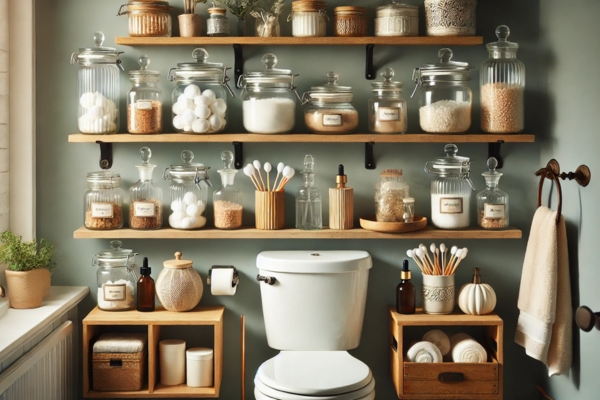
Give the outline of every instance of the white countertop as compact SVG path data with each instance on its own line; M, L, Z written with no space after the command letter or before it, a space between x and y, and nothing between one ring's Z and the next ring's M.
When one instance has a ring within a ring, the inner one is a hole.
M46 325L70 310L86 297L89 292L89 287L77 286L52 286L49 295L43 302L41 307L33 309L16 309L10 308L3 317L0 318L0 360L10 355L12 351L25 343L43 329Z

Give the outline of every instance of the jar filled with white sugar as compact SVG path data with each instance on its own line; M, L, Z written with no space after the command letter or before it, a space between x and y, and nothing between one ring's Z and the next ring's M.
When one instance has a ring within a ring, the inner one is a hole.
M470 158L457 156L458 148L453 144L447 144L444 149L446 156L426 163L425 172L434 174L435 177L431 184L431 222L438 229L458 229L467 228L470 224L470 211L471 193L476 189L469 177L470 171Z
M326 36L326 30L328 18L326 14L326 6L325 1L319 0L298 0L292 2L292 10L287 20L292 22L292 36L297 37L319 37Z
M275 69L278 59L274 54L268 53L263 56L261 60L265 67L263 71L250 71L239 77L238 87L243 87L243 105L242 110L244 127L249 133L270 134L277 134L290 132L295 126L296 101L300 99L293 79L299 75L292 74L291 70L281 69Z
M453 51L447 47L438 51L439 63L425 64L413 71L413 81L417 84L410 98L419 90L419 119L421 130L430 133L464 133L470 128L471 122L472 100L472 92L469 86L471 68L468 63L452 61Z
M120 311L135 309L135 291L137 279L135 272L136 265L135 260L136 253L129 249L125 249L121 248L123 242L116 240L110 241L110 249L104 250L93 256L92 261L92 265L98 268L97 273L97 301L99 309L107 311Z

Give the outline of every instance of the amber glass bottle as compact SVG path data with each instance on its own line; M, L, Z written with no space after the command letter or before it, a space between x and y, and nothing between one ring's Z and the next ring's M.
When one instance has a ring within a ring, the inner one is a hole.
M408 260L403 260L403 267L401 273L400 272L401 281L398 285L396 291L396 311L401 314L415 314L415 307L416 293L414 285L411 282L411 272L408 266Z
M148 258L144 256L142 268L140 269L141 276L137 284L137 310L143 312L150 312L155 310L155 281L150 277L151 269L148 265Z

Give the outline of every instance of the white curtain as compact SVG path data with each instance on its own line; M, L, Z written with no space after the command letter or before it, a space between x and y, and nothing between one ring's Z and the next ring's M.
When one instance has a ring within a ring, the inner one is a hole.
M9 39L8 16L8 0L0 0L0 233L9 228L9 132L8 128L9 104L8 91L9 87L8 74L8 59Z

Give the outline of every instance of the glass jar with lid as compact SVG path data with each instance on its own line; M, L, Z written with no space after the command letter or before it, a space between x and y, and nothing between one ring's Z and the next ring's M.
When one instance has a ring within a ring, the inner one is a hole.
M121 6L117 15L128 15L128 27L129 35L133 37L170 37L172 33L172 18L169 11L173 10L168 1L156 0L130 0L127 4Z
M78 63L78 131L84 134L107 134L119 132L119 92L120 84L119 69L123 70L119 56L122 52L118 52L116 49L102 46L105 38L102 32L96 31L94 35L94 48L80 48L78 52L72 53L71 64Z
M366 9L365 7L351 6L340 6L335 8L334 9L334 35L344 37L352 37L367 36L367 26Z
M97 267L97 300L99 309L107 311L121 311L130 310L135 308L135 297L137 278L135 270L136 266L135 259L136 253L129 249L125 249L121 248L123 242L116 240L110 241L110 249L106 249L93 256L92 261L92 265Z
M325 1L319 0L298 0L292 2L292 10L287 19L288 22L292 21L292 36L297 37L319 37L326 36L326 26L328 18L326 12L326 6Z
M315 179L314 162L314 157L311 155L305 155L304 162L303 179L303 185L299 186L296 192L296 219L295 228L305 230L317 230L322 229L322 195L320 189L313 184Z
M219 229L239 229L242 225L242 216L243 212L242 197L242 193L238 188L234 186L234 180L238 170L232 168L234 157L232 151L222 151L221 158L224 164L224 168L216 171L221 175L222 187L213 193L214 221L215 227Z
M388 134L399 133L405 133L407 129L407 105L406 101L401 95L403 86L401 82L392 81L395 71L391 68L384 68L381 74L383 81L372 83L372 92L376 95L369 100L369 131L373 133L384 133Z
M176 82L176 87L173 92L172 97L173 104L172 109L172 122L176 132L189 133L216 133L224 131L227 126L227 94L236 97L228 84L229 80L227 72L231 67L225 67L220 63L210 63L206 61L209 56L207 51L202 48L195 48L191 56L197 61L188 63L178 63L177 67L169 69L168 80Z
M518 50L518 44L507 40L511 30L506 26L501 24L495 31L498 41L487 44L489 59L482 63L480 77L481 113L481 127L484 132L495 133L518 133L524 129L524 109L525 65L515 57Z
M498 182L503 174L495 170L498 165L497 158L491 157L487 161L488 171L481 173L486 182L486 189L477 194L477 217L478 225L485 229L506 229L509 225L509 197L507 193L498 188Z
M416 85L411 97L419 90L419 120L421 128L426 132L435 133L463 133L467 131L471 124L472 92L468 85L470 78L470 67L468 63L451 61L453 54L452 49L444 48L438 51L439 63L425 64L413 71L413 80Z
M375 214L377 222L404 222L404 199L409 197L409 187L407 183L403 181L402 169L385 169L380 172L381 181L376 184L375 189Z
M105 230L118 229L123 226L123 192L120 186L121 179L119 174L109 171L99 171L87 173L87 183L88 189L84 195L84 226L89 229L96 230Z
M172 228L189 230L202 228L206 223L206 219L204 215L207 205L207 197L208 188L211 184L208 175L209 168L200 163L192 163L195 154L192 151L186 150L180 155L184 163L180 165L171 165L164 170L163 175L163 179L171 181L170 188L170 196L171 202L170 209L169 224Z
M303 104L309 103L304 112L305 125L310 132L320 134L347 134L352 133L358 128L359 116L357 110L352 106L353 94L352 87L338 85L339 74L331 71L326 74L326 83L322 86L312 86L310 91L303 94Z
M278 61L274 54L268 53L263 56L261 61L266 67L261 71L250 71L239 77L238 87L243 87L243 105L242 110L244 127L249 133L272 134L289 133L295 126L296 99L300 99L293 79L299 75L292 74L291 70L274 68Z
M221 7L215 7L208 8L209 17L206 22L207 28L207 35L219 37L220 36L230 36L230 24L229 20L226 16L226 9Z
M377 7L375 22L375 36L418 36L419 32L419 10L418 6L410 5L399 3L395 0L390 4Z
M458 148L453 144L447 144L444 149L446 156L438 158L433 161L427 162L424 169L426 173L431 173L436 175L431 184L431 221L434 226L441 229L456 229L467 228L470 224L470 205L471 193L475 188L469 176L470 172L470 158L457 156Z
M130 189L129 224L130 228L143 230L158 229L162 226L162 189L156 186L152 179L152 174L156 165L149 163L152 153L148 147L142 147L140 150L140 157L144 163L136 166L139 172L139 181L134 184Z
M146 69L150 63L150 58L144 55L139 58L138 63L141 69L129 71L130 78L132 85L127 98L127 129L129 133L136 134L157 134L162 132L162 94L158 85L160 78L160 72Z

